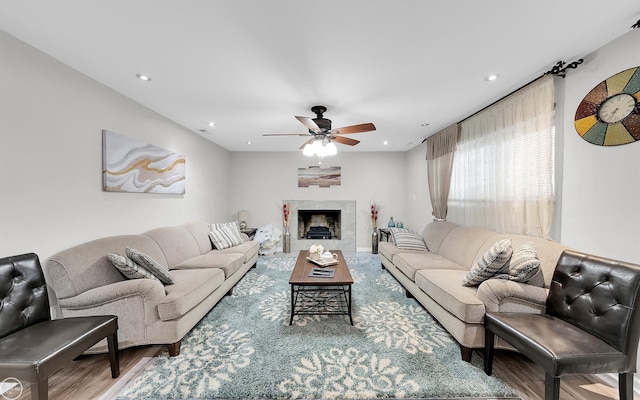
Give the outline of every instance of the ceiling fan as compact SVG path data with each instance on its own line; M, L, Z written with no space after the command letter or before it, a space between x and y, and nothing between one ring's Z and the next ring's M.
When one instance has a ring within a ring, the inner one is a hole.
M294 117L299 121L308 129L308 133L300 134L263 134L263 136L313 136L309 140L302 144L301 149L315 141L333 141L342 144L353 146L361 141L345 137L339 135L351 134L367 132L376 130L374 123L366 123L354 125L333 129L331 127L331 120L324 118L323 115L327 108L319 105L311 107L311 111L316 114L316 118L312 118L300 116Z

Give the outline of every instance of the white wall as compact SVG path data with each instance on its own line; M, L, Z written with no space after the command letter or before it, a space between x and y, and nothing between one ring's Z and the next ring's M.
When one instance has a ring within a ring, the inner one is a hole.
M43 261L55 252L79 243L104 236L127 233L139 233L155 227L178 224L192 219L221 220L229 218L227 188L230 184L227 172L230 156L229 152L194 134L0 31L0 157L0 257L35 251ZM106 129L184 154L186 158L186 192L185 196L150 194L110 193L102 192L102 129Z
M579 250L640 264L640 143L636 142L620 146L596 146L582 139L573 126L575 111L580 102L591 89L608 77L629 68L640 66L640 30L635 29L585 58L585 62L575 71L568 71L565 84L565 96L563 185L562 242Z
M245 209L250 212L249 226L258 227L270 223L280 229L282 225L281 210L283 200L356 200L356 248L361 251L371 250L370 203L374 202L380 205L379 226L385 226L392 215L395 221L402 221L409 227L416 229L423 229L408 219L409 215L406 210L405 153L396 152L372 153L341 152L339 145L338 155L325 158L321 166L341 166L341 185L327 188L313 187L297 188L297 173L299 168L317 165L317 158L304 157L300 152L234 152L231 156L231 185L229 189L231 207L236 210Z

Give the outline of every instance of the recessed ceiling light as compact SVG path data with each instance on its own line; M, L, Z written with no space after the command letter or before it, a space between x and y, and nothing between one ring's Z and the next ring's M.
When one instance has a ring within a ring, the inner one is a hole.
M487 76L483 79L488 82L489 82L497 80L499 77L499 75L497 74L492 74Z
M211 120L208 124L208 126L213 127L215 126L215 123L212 121Z
M136 74L136 77L141 80L146 81L150 81L152 80L151 77L148 76L143 74Z
M388 141L384 141L383 143L384 145L388 145Z
M421 127L425 127L429 125L429 123L428 123L424 122L426 123L421 123L420 125Z
M251 145L253 143L251 141L247 141L246 143L247 145Z

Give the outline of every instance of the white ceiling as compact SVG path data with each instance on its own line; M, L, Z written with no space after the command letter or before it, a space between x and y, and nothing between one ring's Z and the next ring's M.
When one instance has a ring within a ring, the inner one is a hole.
M308 108L317 104L328 106L325 115L337 127L373 121L378 131L351 135L362 142L353 148L339 145L339 151L405 151L419 144L426 137L458 121L549 70L558 61L574 61L631 30L630 26L640 19L639 0L543 0L527 1L501 0L267 0L120 0L98 1L76 0L18 0L0 2L0 29L231 151L297 151L305 137L263 137L262 133L305 133L307 129L293 117L297 115L315 117ZM139 73L151 76L152 82L142 82L134 76ZM501 76L496 82L486 82L483 77L495 73ZM214 129L207 126L208 121L215 121Z

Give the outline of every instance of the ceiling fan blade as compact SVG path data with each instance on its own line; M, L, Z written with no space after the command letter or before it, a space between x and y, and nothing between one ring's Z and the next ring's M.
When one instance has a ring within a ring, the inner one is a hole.
M300 147L300 149L302 149L308 144L312 143L315 139L315 138L316 137L312 138L304 142Z
M328 132L330 133L345 134L349 134L367 132L376 130L375 124L371 123L365 123L361 124L348 126L340 128L332 129Z
M294 117L297 119L310 130L314 132L320 132L321 130L318 126L311 118L307 117L299 116Z
M338 143L353 146L359 143L361 141L353 139L345 137L331 135L330 139Z
M264 134L261 136L311 136L311 134L310 133L298 134L291 134L277 133L273 133L271 134Z

